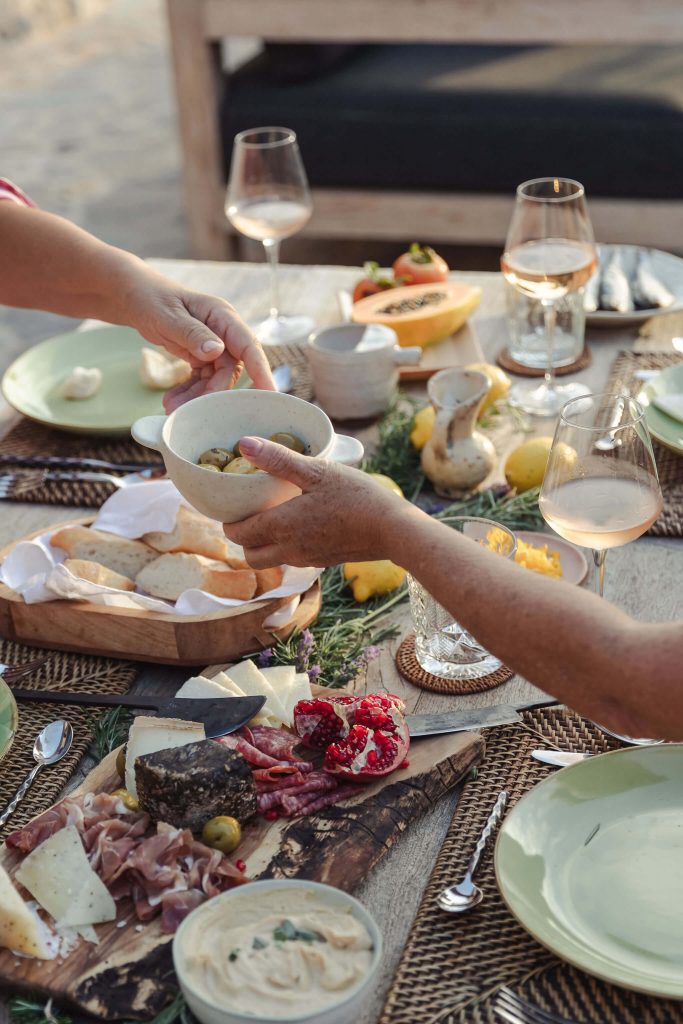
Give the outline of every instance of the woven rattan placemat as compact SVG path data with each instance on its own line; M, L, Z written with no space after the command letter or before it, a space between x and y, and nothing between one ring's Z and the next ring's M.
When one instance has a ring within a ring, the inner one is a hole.
M683 457L653 440L653 445L664 501L662 513L649 531L650 535L663 536L683 537ZM681 355L675 352L636 352L626 351L619 354L613 365L606 391L615 392L625 390L634 397L642 389L642 382L637 380L634 375L637 371L664 369L683 362Z
M557 708L547 708L523 713L527 730L513 725L486 730L486 756L475 777L466 783L439 857L431 875L378 1024L499 1024L500 1019L493 1009L496 991L504 984L548 1010L583 1024L681 1024L683 1005L679 1002L649 998L600 981L562 962L533 939L509 913L497 889L493 865L493 842L488 845L476 878L486 897L480 906L466 915L446 915L435 907L435 897L447 885L463 875L470 856L498 794L503 788L509 792L510 807L535 785L556 770L540 764L529 756L542 737L558 748L600 753L620 745L572 712Z
M139 445L130 438L113 438L77 435L44 426L23 418L0 442L0 455L11 455L87 457L118 463L134 461L151 465L161 463L157 452ZM34 503L93 508L98 508L116 490L112 484L96 482L53 481L40 483L28 490L19 486L9 494L9 499ZM290 393L305 400L312 398L312 380L305 347L298 345L267 347L266 352L271 366L289 365L292 373ZM23 479L29 476L31 480L39 481L37 471L13 467L11 463L0 467L0 474L14 471Z
M61 718L70 721L74 731L74 738L70 751L62 761L41 771L26 796L4 828L0 828L0 840L51 805L72 776L91 743L95 724L104 712L99 709L60 704L20 702L18 730L11 747L0 763L0 810L8 803L23 780L34 766L32 750L36 735L48 722ZM15 683L23 688L80 691L103 694L124 694L130 689L138 670L136 664L106 658L31 648L3 639L0 643L0 661L9 665L21 664L48 654L50 660L35 672Z

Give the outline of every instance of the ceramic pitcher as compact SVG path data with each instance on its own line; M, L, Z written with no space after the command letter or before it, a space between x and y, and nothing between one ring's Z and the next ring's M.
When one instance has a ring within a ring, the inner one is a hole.
M475 429L477 418L490 387L489 379L481 372L456 368L441 371L431 378L428 385L428 394L436 413L432 436L423 449L421 459L423 469L439 495L458 498L470 491L486 478L496 463L496 454L493 445L483 434Z

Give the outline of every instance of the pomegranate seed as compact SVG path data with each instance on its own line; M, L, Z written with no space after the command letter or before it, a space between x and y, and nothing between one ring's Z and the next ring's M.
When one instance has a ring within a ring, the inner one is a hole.
M272 821L279 819L279 812L274 809L270 809L265 812L264 816L267 820Z
M401 770L402 769L407 769L410 765L409 759L405 759L400 765Z
M237 870L243 873L246 871L246 863L243 859L239 859L235 862L235 866Z

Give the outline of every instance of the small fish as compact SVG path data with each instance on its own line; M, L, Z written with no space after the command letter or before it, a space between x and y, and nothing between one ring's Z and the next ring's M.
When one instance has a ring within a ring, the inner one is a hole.
M596 270L584 287L584 309L586 313L595 313L599 308L599 302L602 267L600 260Z
M615 249L602 275L600 285L600 308L608 311L625 313L633 310L634 306L628 279L623 267L620 250Z
M637 309L664 308L670 306L674 301L674 296L655 275L652 268L652 263L649 253L642 249L638 255L635 271L631 281L631 288L634 302Z

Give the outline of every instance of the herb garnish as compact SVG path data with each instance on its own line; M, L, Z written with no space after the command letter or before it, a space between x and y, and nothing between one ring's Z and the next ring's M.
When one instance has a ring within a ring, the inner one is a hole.
M261 937L256 936L253 940L252 947L255 950L260 950L266 948L269 944L260 938Z
M279 942L298 940L309 943L316 941L325 942L326 940L320 933L311 931L306 929L299 929L288 919L285 920L273 930L273 938Z
M229 962L234 962L237 960L239 953L239 949L234 949L229 953L228 958Z

